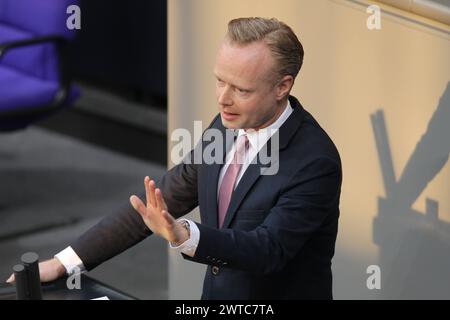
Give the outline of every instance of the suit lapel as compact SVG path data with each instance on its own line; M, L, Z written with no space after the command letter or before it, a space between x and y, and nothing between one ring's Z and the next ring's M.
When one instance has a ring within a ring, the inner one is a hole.
M223 228L227 228L231 222L238 208L245 196L249 191L253 185L258 179L260 176L260 169L262 166L259 160L254 164L250 164L232 194L229 206L223 224Z
M217 187L220 170L223 165L217 164L213 164L206 167L208 168L207 181L208 185L210 183L212 184L206 188L207 192L206 199L207 203L206 208L206 216L208 220L207 225L214 227L217 227L218 223L217 195Z

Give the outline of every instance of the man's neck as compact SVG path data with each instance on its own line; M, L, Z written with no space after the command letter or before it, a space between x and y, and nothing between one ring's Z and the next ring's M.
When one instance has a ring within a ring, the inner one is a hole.
M247 130L252 130L257 131L268 127L272 124L280 117L287 107L288 105L288 98L285 99L278 103L277 108L277 110L273 117L263 126L258 128L244 129L245 132L247 132Z

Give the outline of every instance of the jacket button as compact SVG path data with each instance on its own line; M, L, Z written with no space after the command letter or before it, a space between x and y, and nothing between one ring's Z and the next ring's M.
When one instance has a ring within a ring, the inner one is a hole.
M213 275L218 275L220 271L219 267L216 266L212 266L211 271Z

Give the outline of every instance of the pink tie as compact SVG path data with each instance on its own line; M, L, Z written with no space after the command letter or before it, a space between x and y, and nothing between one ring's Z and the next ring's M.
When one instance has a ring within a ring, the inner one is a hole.
M229 165L224 176L219 190L218 209L219 228L221 228L223 224L225 217L231 198L232 193L244 159L246 151L247 151L249 142L246 134L237 137L237 144L236 151L234 155L233 159Z

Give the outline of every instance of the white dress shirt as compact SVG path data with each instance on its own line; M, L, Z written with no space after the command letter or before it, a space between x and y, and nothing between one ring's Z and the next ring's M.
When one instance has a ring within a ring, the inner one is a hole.
M293 111L289 101L288 102L282 114L277 119L277 120L267 127L258 130L248 129L247 130L241 129L238 130L238 136L245 134L247 134L249 142L249 148L245 155L244 161L236 181L235 188L250 164L257 154L270 138L281 126L288 118ZM67 274L71 275L76 271L84 272L85 268L82 261L70 246L55 255L55 256L65 267ZM170 243L171 248L192 257L194 256L200 239L200 232L195 222L187 219L179 219L179 221L186 220L190 226L190 238L177 247ZM227 169L233 158L236 147L235 143L225 157L225 164L221 169L219 177L217 190L219 191L223 178Z
M288 102L284 111L272 124L267 127L257 130L249 129L245 130L239 128L238 137L246 133L249 141L249 146L248 150L245 154L241 169L236 180L235 189L243 175L258 153L271 137L289 117L293 110L288 100ZM188 222L190 226L190 238L179 246L177 248L170 243L170 247L189 256L193 257L199 242L200 236L200 232L194 221L184 219L180 219ZM221 169L218 181L217 194L217 199L218 201L220 187L227 169L233 158L236 148L236 142L227 154L224 166Z

